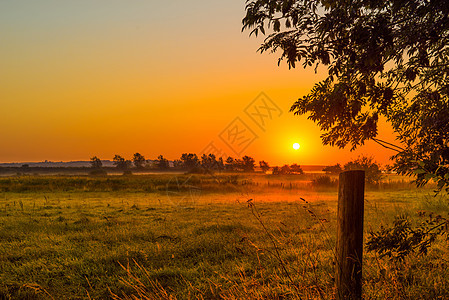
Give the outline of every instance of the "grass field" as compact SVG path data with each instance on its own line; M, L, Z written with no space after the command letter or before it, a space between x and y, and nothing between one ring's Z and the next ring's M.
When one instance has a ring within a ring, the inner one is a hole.
M313 185L314 176L221 175L214 178L208 175L146 175L142 176L76 177L54 177L36 176L0 178L0 299L258 299L333 299L335 295L333 279L337 197L336 186L318 187ZM363 285L365 299L449 299L449 243L441 238L427 256L410 256L403 262L391 262L372 253L365 253ZM449 200L443 196L434 197L432 188L418 189L402 178L385 178L384 184L366 191L365 218L365 231L375 230L384 225L389 226L396 215L407 214L416 224L425 221L426 215L418 215L418 211L434 212L447 217L449 212Z

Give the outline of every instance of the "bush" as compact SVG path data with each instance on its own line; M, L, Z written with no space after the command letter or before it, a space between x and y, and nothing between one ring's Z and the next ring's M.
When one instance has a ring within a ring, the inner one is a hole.
M333 179L329 176L325 175L326 176L320 176L312 180L312 185L318 187L333 187L337 186L338 181L337 179Z

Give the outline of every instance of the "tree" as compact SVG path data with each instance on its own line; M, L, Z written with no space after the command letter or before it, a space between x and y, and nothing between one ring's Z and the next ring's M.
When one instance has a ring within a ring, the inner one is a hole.
M244 156L243 158L242 156L242 167L245 172L254 172L255 165L255 161L254 158L248 156Z
M144 164L146 161L145 157L139 153L135 153L133 156L133 160L134 166L138 169L142 169Z
M118 169L123 170L127 170L131 165L132 164L130 160L126 160L122 157L119 155L115 155L113 159L113 163L117 168Z
M102 163L100 159L96 156L95 156L91 158L90 157L91 168L94 169L101 169L102 167Z
M270 168L269 164L267 162L263 161L259 161L260 168L261 168L264 173L266 173Z
M292 164L291 166L290 164L290 169L292 173L297 174L304 174L304 172L300 166L301 165L296 164Z
M159 155L157 161L157 167L162 170L168 169L169 168L169 164L168 160L163 157L163 155Z
M231 171L235 170L235 162L234 158L233 158L229 156L226 160L225 167L226 170Z
M338 162L336 165L331 166L327 166L322 170L327 174L338 174L342 172L342 168L340 164Z
M203 154L201 158L201 167L207 170L211 170L218 169L218 163L214 154L207 154L209 155Z
M373 184L377 184L382 178L382 174L380 166L376 163L372 157L360 156L358 158L349 162L344 165L344 170L365 170L365 179L366 183Z
M272 174L275 175L287 175L291 174L291 170L289 165L284 165L281 167L277 167L279 166L273 167L273 171Z
M200 163L200 162L196 154L190 153L183 153L181 156L180 160L183 162L183 167L187 170L191 170L198 167Z
M182 169L184 165L182 161L182 160L175 159L173 162L173 167L176 169Z
M91 171L89 171L89 175L96 176L102 176L107 175L107 173L102 167L102 162L97 156L93 156L95 157L90 158L91 167Z
M225 165L222 157L220 157L217 162L217 168L220 172L221 171L225 169Z
M249 0L246 6L246 15L243 20L243 30L250 30L250 34L268 34L259 51L281 51L279 62L285 60L290 68L295 68L300 62L305 67L313 67L317 69L320 64L326 67L328 72L327 78L316 84L312 90L293 104L291 111L296 115L308 114L308 118L316 122L324 133L321 137L324 144L342 148L348 146L354 149L370 139L397 152L394 156L396 171L401 174L417 174L417 184L422 185L432 178L438 181L439 189L449 185L449 67L449 6L446 0L423 1L415 0L404 1L400 0L377 1L355 0L351 1L289 0ZM379 117L384 117L392 126L398 137L399 146L377 139Z
M289 165L285 164L287 165L283 165L279 170L279 174L286 175L292 174L292 171Z

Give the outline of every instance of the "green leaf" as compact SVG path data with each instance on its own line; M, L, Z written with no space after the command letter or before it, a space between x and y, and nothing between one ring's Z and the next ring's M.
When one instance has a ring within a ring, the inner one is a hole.
M413 173L419 175L420 174L424 174L428 172L422 169L417 169L413 171Z

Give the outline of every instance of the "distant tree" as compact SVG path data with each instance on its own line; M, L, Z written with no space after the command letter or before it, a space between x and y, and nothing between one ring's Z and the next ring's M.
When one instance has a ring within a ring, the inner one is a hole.
M263 161L259 161L259 165L262 170L264 173L268 171L270 168L269 164L266 162L262 160Z
M235 159L234 158L233 169L235 171L243 172L244 170L244 163L242 159L237 159L239 158Z
M203 169L208 170L213 170L218 169L218 163L214 154L207 154L209 155L203 154L201 158L201 165Z
M131 165L132 164L130 160L125 160L122 156L118 155L115 155L113 159L113 163L116 167L118 169L123 170L127 170Z
M279 173L282 175L287 175L292 174L292 171L289 165L285 164L287 165L282 166L280 169Z
M115 155L113 159L113 163L117 168L121 168L119 167L124 164L125 160L122 156L118 155Z
M299 174L303 174L303 172L302 168L298 165L297 164L289 165L286 164L281 167L273 167L273 171L272 174L275 175L284 175Z
M200 159L200 164L203 169L209 169L208 162L208 156L205 154L203 154Z
M225 167L226 170L231 171L235 170L236 166L235 161L235 159L229 156L226 160Z
M168 160L163 157L163 155L159 155L157 161L157 167L162 170L168 169L169 168L169 164Z
M200 165L200 162L196 154L190 153L183 153L181 156L180 160L182 161L183 167L184 169L188 170L192 170Z
M296 164L292 164L290 167L291 172L295 174L304 174L304 172L300 165Z
M217 161L217 169L220 171L224 170L225 168L224 162L222 157L220 157Z
M100 159L96 156L95 156L91 158L90 157L91 168L94 169L98 169L102 168L102 163Z
M182 169L183 167L183 162L180 160L177 159L173 161L173 164L174 168L178 169Z
M338 162L336 165L331 166L327 166L322 170L327 174L338 174L342 172L342 168L340 164Z
M344 166L344 170L365 170L365 181L370 184L377 184L382 178L382 174L381 170L380 165L376 163L372 157L360 156L358 158L345 164Z
M242 167L245 172L254 172L255 164L255 159L249 156L245 156L243 157L242 158Z
M138 169L142 169L146 161L145 157L139 153L135 153L133 156L133 160L134 166Z
M94 176L103 176L107 175L107 172L101 167L103 166L101 160L96 156L95 156L90 159L91 167L91 171L89 171L89 175Z

